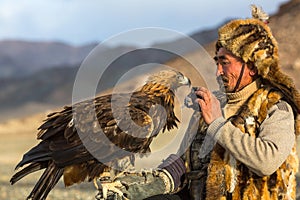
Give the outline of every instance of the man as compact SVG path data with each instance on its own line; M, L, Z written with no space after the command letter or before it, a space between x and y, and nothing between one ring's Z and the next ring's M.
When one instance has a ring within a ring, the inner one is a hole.
M253 6L253 16L262 18L234 20L226 24L219 29L219 36L216 46L216 54L215 59L217 67L216 74L227 97L225 105L221 107L220 102L214 94L204 87L198 88L196 92L197 97L196 101L201 109L201 118L205 123L200 122L197 135L185 155L172 155L163 162L154 173L144 175L151 180L144 184L130 184L136 180L133 174L120 179L122 183L118 188L126 193L133 199L141 199L155 194L166 193L170 194L150 197L149 199L248 199L296 199L296 181L295 177L298 167L298 158L296 153L295 138L298 133L298 126L297 117L300 110L300 96L291 79L280 71L278 55L278 46L266 22L264 13ZM153 193L150 188L155 188Z

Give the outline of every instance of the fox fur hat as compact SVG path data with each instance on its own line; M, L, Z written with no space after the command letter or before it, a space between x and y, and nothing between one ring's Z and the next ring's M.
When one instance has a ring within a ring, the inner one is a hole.
M294 114L300 113L300 95L296 88L293 80L287 75L282 72L279 65L278 46L277 42L273 36L268 24L268 15L260 8L252 4L252 19L242 19L232 20L220 28L218 32L219 36L216 45L216 51L223 47L232 52L236 56L241 58L245 63L252 62L257 69L259 74L265 82L267 82L281 91L285 95L285 99L290 103L294 110Z

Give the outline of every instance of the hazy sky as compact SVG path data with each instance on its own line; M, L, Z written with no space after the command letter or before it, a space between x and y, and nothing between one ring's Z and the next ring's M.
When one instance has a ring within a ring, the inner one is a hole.
M289 0L207 0L203 1L199 0L97 0L0 0L0 40L7 39L15 39L39 41L60 41L75 45L80 45L92 42L99 42L121 33L134 29L146 27L157 27L169 29L186 34L190 34L196 31L215 26L222 22L228 18L241 18L250 17L250 5L254 3L261 6L270 14L275 13L280 4ZM148 42L152 42L156 38L149 38Z

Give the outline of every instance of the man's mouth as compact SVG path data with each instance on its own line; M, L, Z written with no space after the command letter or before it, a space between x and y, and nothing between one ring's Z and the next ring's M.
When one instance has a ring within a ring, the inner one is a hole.
M217 77L217 81L219 85L222 84L223 85L227 85L229 81L228 78L223 75L221 75Z
M228 82L229 82L228 78L223 75L221 75L217 77L217 81L219 86L219 89L224 92L225 92L227 87L228 87Z

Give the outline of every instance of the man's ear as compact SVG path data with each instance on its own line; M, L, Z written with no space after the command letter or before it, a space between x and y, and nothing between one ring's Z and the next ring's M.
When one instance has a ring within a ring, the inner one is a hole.
M247 68L248 66L250 76L252 76L252 77L257 75L258 74L258 70L257 69L254 65L253 63L249 62L247 64Z
M252 69L251 69L249 73L250 73L250 76L256 76L258 72L257 69L258 68L254 68Z

